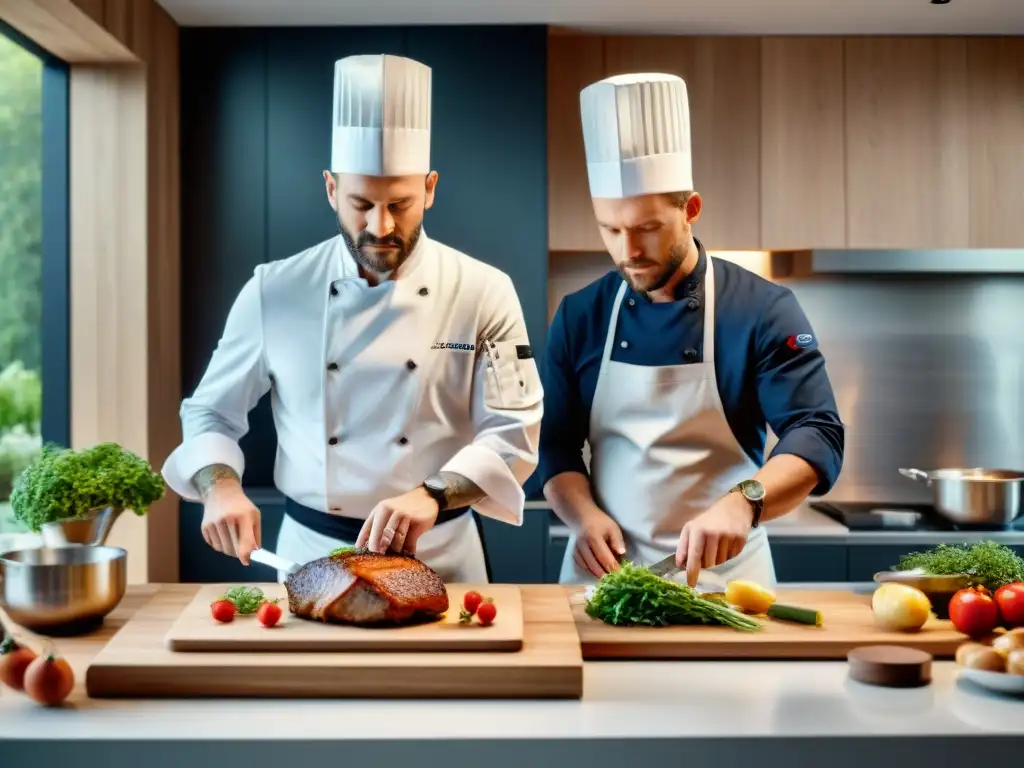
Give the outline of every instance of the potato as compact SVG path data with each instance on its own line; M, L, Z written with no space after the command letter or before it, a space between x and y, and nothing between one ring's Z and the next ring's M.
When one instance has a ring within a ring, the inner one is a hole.
M1006 670L1009 674L1016 675L1024 675L1024 649L1014 649L1008 654L1006 666Z
M972 655L981 651L989 650L987 646L981 643L975 642L965 642L958 647L956 652L955 659L956 663L961 666L968 666L967 661Z
M1010 632L1000 635L993 640L992 644L992 648L1006 659L1011 651L1024 649L1024 633L1019 633Z
M926 595L916 588L895 582L884 584L874 591L872 598L872 610L876 622L880 627L894 631L917 631L931 618L931 605Z
M991 648L978 644L977 650L970 650L966 652L962 665L967 668L997 672L1004 672L1006 668L1006 663L1002 655ZM958 652L958 661L960 660Z

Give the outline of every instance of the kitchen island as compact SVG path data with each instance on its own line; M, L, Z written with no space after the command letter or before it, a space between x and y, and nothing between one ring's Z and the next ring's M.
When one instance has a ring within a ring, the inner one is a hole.
M829 768L841 768L865 761L873 767L1016 760L1024 746L1024 700L1001 697L959 680L951 662L935 663L932 685L918 690L894 690L868 687L848 680L845 662L588 662L584 667L584 696L581 701L223 700L90 700L83 687L87 664L126 620L159 591L192 589L189 585L136 586L95 636L57 641L77 672L78 686L65 708L43 710L9 689L0 693L0 763L5 765L145 766L149 768L219 765L236 760L247 766L311 765L314 761L363 760L363 765L439 765L536 766L573 764L592 766L713 761L715 768L765 761L803 765L827 761Z

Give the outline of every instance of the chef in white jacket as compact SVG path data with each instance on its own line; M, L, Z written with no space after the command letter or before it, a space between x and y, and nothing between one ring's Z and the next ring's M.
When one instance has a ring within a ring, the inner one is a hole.
M424 212L433 202L438 176L430 166L431 69L415 60L389 55L361 55L336 62L330 171L324 171L327 200L337 214L340 234L290 257L258 266L238 294L202 381L181 406L183 438L162 469L169 486L185 499L204 503L203 536L210 546L247 564L252 550L261 545L260 514L241 487L245 459L237 441L248 431L248 413L269 390L278 438L274 483L285 496L285 514L276 546L277 554L300 565L347 544L414 554L450 581L484 583L488 576L476 512L517 526L523 521L524 483L535 467L543 396L517 293L507 274L428 237L423 228Z
M844 432L822 356L808 321L791 290L728 261L712 257L692 231L703 207L691 168L690 117L686 85L678 76L656 73L616 75L586 87L580 97L585 154L595 217L615 268L591 284L565 297L551 322L543 371L545 403L538 474L546 496L572 532L561 570L562 583L592 582L618 567L618 557L646 565L669 559L681 570L674 576L702 589L721 589L731 579L751 579L771 588L777 579L764 523L795 509L810 493L823 494L835 483L842 465ZM769 424L779 440L765 462L766 429ZM585 443L590 447L589 468L581 452Z

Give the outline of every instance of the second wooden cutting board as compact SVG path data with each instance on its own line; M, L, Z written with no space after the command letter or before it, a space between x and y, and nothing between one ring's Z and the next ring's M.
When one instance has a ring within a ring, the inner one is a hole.
M172 626L166 636L166 645L171 651L194 652L333 652L360 651L400 652L417 651L432 652L449 651L514 652L523 649L523 623L522 602L519 587L512 585L446 585L450 603L449 610L441 620L408 626L375 628L330 624L299 618L288 611L285 587L277 583L251 585L261 588L268 599L280 598L283 614L279 624L271 628L262 627L255 615L237 616L231 623L220 623L212 618L210 605L236 584L213 584L202 587ZM493 625L481 626L474 620L469 626L458 623L464 594L472 589L492 598L498 610Z
M881 629L874 622L870 595L839 591L779 590L778 603L820 610L823 615L823 626L817 627L758 617L763 626L758 632L744 632L721 626L679 626L663 627L613 626L586 615L583 588L577 588L569 595L584 659L721 659L845 659L850 649L867 645L894 645L923 650L938 658L952 658L958 646L967 639L952 626L951 622L933 618L918 632L894 632Z

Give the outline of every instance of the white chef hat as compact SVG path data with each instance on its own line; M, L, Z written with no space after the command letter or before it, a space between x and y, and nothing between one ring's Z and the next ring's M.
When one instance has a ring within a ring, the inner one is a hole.
M331 172L379 176L427 174L430 170L431 68L410 58L388 55L355 55L338 60L335 64Z
M581 116L591 197L620 198L646 194L693 190L689 107L686 83L677 76L658 73L641 73L612 76L587 86L580 93Z

